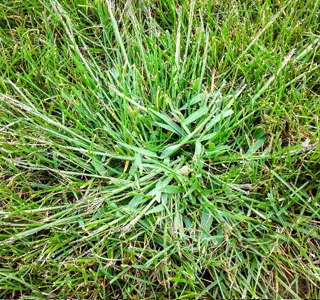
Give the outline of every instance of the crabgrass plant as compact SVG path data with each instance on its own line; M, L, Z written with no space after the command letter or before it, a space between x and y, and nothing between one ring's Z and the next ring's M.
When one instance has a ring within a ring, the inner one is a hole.
M319 1L310 0L248 1L207 1L141 0L137 1L81 0L9 0L0 2L0 204L0 298L121 299L270 298L320 298L320 285L319 131L319 60L320 46L319 23Z

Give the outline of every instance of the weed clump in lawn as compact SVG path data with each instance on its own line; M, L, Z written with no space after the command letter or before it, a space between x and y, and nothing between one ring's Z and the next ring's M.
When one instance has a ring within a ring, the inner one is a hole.
M119 298L224 298L255 297L319 298L319 218L319 123L318 63L320 43L317 24L319 2L291 0L272 5L269 1L252 3L222 1L215 3L160 1L152 3L146 0L119 2L105 1L25 0L0 3L0 71L0 201L1 205L0 256L0 297Z

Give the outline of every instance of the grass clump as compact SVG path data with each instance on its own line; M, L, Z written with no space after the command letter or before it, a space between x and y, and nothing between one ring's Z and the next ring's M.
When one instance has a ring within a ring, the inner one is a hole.
M0 175L1 226L0 235L0 297L5 298L145 298L149 299L168 298L320 298L319 253L319 129L319 1L186 1L115 1L11 0L0 3L0 71Z

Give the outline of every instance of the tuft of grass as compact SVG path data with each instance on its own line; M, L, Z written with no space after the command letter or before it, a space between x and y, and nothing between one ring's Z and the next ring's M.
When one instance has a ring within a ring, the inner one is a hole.
M320 298L319 167L320 157L319 132L319 58L320 49L319 12L320 1L309 0L257 1L158 1L8 0L0 4L0 298L148 299L265 298Z

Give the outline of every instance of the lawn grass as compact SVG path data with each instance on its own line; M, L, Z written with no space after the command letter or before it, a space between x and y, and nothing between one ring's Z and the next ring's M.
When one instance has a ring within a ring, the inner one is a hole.
M320 90L320 0L237 1L219 0L186 1L164 0L111 1L105 0L0 0L0 298L43 299L145 299L320 298L320 208L319 204L320 162L319 130Z

